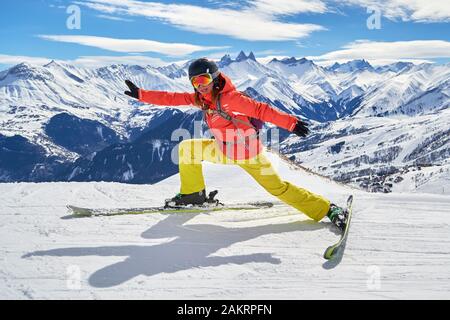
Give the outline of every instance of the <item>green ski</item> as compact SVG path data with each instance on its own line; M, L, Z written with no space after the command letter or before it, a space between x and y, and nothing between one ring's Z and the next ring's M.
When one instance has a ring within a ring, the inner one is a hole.
M224 205L219 203L209 204L202 206L162 206L156 207L134 208L124 208L102 209L94 209L78 207L70 205L67 206L73 217L87 217L110 216L131 215L135 215L157 213L199 213L230 210L251 210L265 208L271 208L274 204L270 202L255 202L253 203L249 203L228 205Z
M345 228L338 242L334 245L330 246L326 249L324 254L324 258L328 260L331 259L336 256L340 250L342 254L345 247L351 220L352 216L353 195L350 195L347 201L347 206L345 210L346 210L348 214Z

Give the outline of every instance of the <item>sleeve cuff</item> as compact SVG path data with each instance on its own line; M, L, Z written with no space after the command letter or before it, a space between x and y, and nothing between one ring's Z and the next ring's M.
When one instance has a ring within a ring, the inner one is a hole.
M294 123L293 121L293 124L290 126L289 131L292 132L293 132L294 128L295 129L297 123L297 119Z

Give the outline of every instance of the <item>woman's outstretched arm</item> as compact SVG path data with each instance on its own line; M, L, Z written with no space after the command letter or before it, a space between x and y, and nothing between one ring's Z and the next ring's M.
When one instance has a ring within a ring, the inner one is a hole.
M164 106L171 106L190 105L194 105L194 94L186 93L169 92L163 91L158 91L146 90L140 89L140 94L139 101L151 104L159 105Z
M295 116L279 111L265 103L259 102L252 99L236 91L230 94L229 99L229 108L233 111L237 112L242 113L253 118L259 119L265 122L269 122L276 125L289 131L293 131L296 125L298 120Z
M306 137L310 131L308 127L309 124L292 115L279 111L269 105L268 104L256 101L236 91L229 94L229 106L231 111L235 111L260 120L274 124L279 127L283 128L301 137Z
M126 83L130 90L124 93L142 102L152 104L164 106L195 105L194 93L182 93L161 91L147 90L141 89L134 85L131 81L127 80Z

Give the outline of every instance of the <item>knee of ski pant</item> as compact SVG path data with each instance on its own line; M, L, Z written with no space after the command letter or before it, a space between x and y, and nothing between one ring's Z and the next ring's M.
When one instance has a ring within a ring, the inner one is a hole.
M289 183L286 182L281 180L278 176L272 176L262 177L260 176L256 178L257 182L269 193L274 196L278 197L284 194L285 194L289 187Z
M192 163L193 161L196 157L196 152L201 152L201 147L195 147L198 145L195 141L194 139L188 139L180 142L178 147L179 157L179 162L182 163L186 164L188 163Z
M288 188L288 184L284 183L282 183L282 184L274 186L267 186L265 187L266 191L270 193L272 195L278 197L282 196L287 190Z

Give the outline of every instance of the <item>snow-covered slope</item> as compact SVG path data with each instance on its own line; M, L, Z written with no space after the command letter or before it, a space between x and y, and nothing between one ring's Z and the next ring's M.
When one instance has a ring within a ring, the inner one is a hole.
M328 222L315 223L297 211L281 204L265 210L195 214L164 214L76 219L66 219L66 204L95 207L129 207L157 205L178 191L179 176L174 176L155 185L126 185L114 183L88 183L0 184L0 298L7 299L237 299L363 299L450 298L450 228L448 223L450 199L442 196L422 194L370 194L343 186L293 167L270 153L272 160L283 178L342 203L350 192L355 195L354 216L344 257L341 261L325 262L322 257L323 250L338 237ZM209 191L218 187L221 200L229 203L262 200L277 200L265 192L238 167L204 163L204 171Z
M321 121L334 120L355 110L360 115L368 115L405 110L412 114L419 114L448 106L448 82L450 69L448 65L434 66L425 64L416 66L398 64L375 69L366 63L357 60L342 65L338 68L323 68L306 59L291 58L280 60L274 59L265 65L257 62L252 53L248 57L242 52L234 61L226 54L219 63L223 72L229 76L240 90L251 88L283 110ZM37 136L44 136L42 129L45 123L54 115L65 112L78 117L98 121L111 128L124 137L128 135L126 124L131 123L141 127L146 125L133 119L140 114L135 112L136 105L123 95L125 79L130 79L143 88L155 90L180 91L192 91L186 76L189 63L180 65L172 64L165 67L114 65L96 69L85 69L53 61L43 66L33 65L23 63L0 73L0 133L9 136L18 134L35 141ZM360 97L364 99L356 106L346 106L351 100Z
M384 81L378 83L369 90L363 97L360 107L354 113L360 116L381 116L401 114L412 115L417 115L435 112L450 107L450 64L442 65L421 64L404 70Z
M0 94L1 100L0 109L1 133L7 135L19 134L28 138L32 138L42 133L43 126L52 116L64 112L75 115L80 118L95 120L112 128L122 135L127 136L125 125L133 113L135 107L123 93L125 89L124 80L128 79L145 88L153 88L154 90L183 91L187 90L189 83L167 77L155 68L134 66L114 65L97 69L84 69L52 62L44 66L34 66L24 63L11 68L0 80Z
M291 58L280 60L274 59L265 65L257 62L252 53L248 57L242 52L234 61L227 54L219 63L223 72L229 76L240 90L245 90L250 87L280 108L293 113L306 116L319 121L335 120L353 111L361 116L393 114L403 112L410 115L427 113L449 107L449 89L450 65L436 65L424 64L415 66L399 63L375 69L367 63L356 60L341 65L337 68L323 68L306 59ZM79 117L98 121L110 127L123 136L128 135L124 124L131 122L142 126L144 124L133 121L135 105L123 94L125 79L130 79L142 87L155 90L184 91L192 90L186 78L188 63L180 65L173 64L165 67L114 65L96 69L85 69L52 61L44 66L40 66L23 63L0 73L0 133L9 136L17 133L30 138L42 133L43 124L55 114L66 112ZM347 105L354 98L362 99L357 106Z
M280 60L274 59L268 63L269 67L275 70L288 79L292 86L297 89L300 94L307 99L314 102L333 100L335 99L339 90L338 85L330 79L330 75L326 70L321 67L316 65L311 61L304 58L298 60L294 58Z
M293 137L283 144L283 153L291 155L306 151L300 157L305 165L329 176L347 181L354 179L368 180L375 173L399 173L416 160L427 160L426 165L441 166L449 156L449 140L445 138L448 121L450 65L413 64L400 62L375 68L363 60L356 60L326 68L316 65L312 60L295 58L273 59L265 64L258 62L253 54L241 52L234 60L227 54L218 62L222 71L230 77L240 90L279 109L315 123L311 136L305 140ZM43 66L21 64L0 73L0 157L0 181L67 181L71 178L135 182L131 177L141 158L147 158L148 154L129 150L156 150L162 139L170 139L167 130L156 139L147 136L148 143L157 145L132 145L134 140L152 128L190 128L189 120L198 119L189 108L185 117L177 117L182 123L170 116L178 113L176 109L163 108L163 112L153 106L143 106L124 95L124 80L129 79L145 89L192 92L187 76L189 61L162 67L115 65L94 69L79 68L53 61ZM389 158L401 149L407 155L408 150L422 149L424 158ZM344 136L352 154L337 153ZM166 176L149 172L144 177L146 183ZM410 129L423 133L423 137L414 134L414 139L404 138ZM121 153L108 152L115 143L121 143ZM123 161L112 168L101 164L116 162ZM368 129L366 123L376 125L376 130ZM376 186L370 190L393 190ZM14 160L18 157L22 158L21 166ZM445 179L446 173L434 168ZM376 139L369 136L376 131ZM362 142L351 145L352 140ZM84 171L85 176L74 173ZM388 155L384 154L389 143ZM357 137L351 137L357 131Z
M366 70L373 70L373 68L370 64L370 63L363 59L364 60L354 60L343 63L342 64L338 63L333 64L332 66L328 68L330 70L342 73L350 73L355 71Z
M297 162L301 163L314 171L344 182L357 185L372 191L413 190L443 194L450 194L450 188L439 188L436 184L436 180L446 185L450 179L449 167L450 163L450 109L445 109L437 115L433 114L411 117L404 116L390 117L351 117L334 122L314 127L312 135L304 140L293 136L281 143L281 152L295 157ZM422 169L428 167L434 174L422 177L423 173ZM415 179L420 180L417 184ZM396 186L401 182L401 186Z

